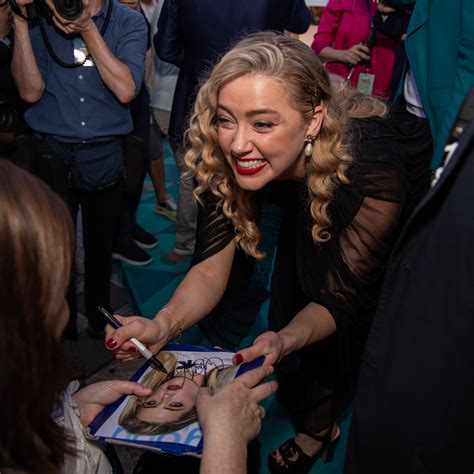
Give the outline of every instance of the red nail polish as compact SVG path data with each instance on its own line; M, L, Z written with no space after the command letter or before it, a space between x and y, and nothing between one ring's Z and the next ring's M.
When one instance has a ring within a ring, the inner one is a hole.
M243 356L239 353L234 356L234 361L235 365L238 365L242 363L243 361Z
M117 343L113 338L109 338L111 339L107 340L106 345L109 349L114 349L117 345Z
M129 349L130 352L137 352L137 350L135 346L131 346Z

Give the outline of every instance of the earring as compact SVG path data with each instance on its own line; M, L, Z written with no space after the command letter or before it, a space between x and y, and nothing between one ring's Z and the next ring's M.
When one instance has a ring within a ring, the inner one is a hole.
M304 151L305 156L307 157L311 157L313 153L313 144L317 137L317 135L310 135L308 134L304 140L304 142L306 145Z

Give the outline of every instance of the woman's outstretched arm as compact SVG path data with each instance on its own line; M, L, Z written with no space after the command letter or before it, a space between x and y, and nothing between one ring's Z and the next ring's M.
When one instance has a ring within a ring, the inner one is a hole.
M154 354L158 351L170 340L205 317L215 306L221 298L225 290L232 265L236 245L232 239L222 250L193 266L176 290L169 302L158 312L153 320L137 316L125 317L117 317L124 326L116 330L107 325L106 330L106 348L116 351L117 358L124 360L130 360L138 357L133 345L128 342L130 338L134 337L145 343L150 345L150 349Z

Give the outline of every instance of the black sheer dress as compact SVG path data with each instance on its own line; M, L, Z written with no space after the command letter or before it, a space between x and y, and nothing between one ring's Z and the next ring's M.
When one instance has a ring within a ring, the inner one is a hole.
M350 185L339 185L330 208L332 238L324 244L314 244L311 234L312 220L308 207L309 199L305 183L287 182L279 183L276 198L285 210L272 279L269 318L269 329L276 331L282 328L308 303L315 302L325 307L336 321L337 330L333 335L283 359L277 368L279 386L278 397L290 412L297 431L315 435L333 424L350 398L351 388L374 311L388 255L402 223L428 188L430 179L429 164L431 152L425 145L429 130L425 120L392 111L390 119L353 119L348 130L353 164L349 171ZM234 237L233 227L220 212L213 197L208 195L199 216L195 264L224 248Z

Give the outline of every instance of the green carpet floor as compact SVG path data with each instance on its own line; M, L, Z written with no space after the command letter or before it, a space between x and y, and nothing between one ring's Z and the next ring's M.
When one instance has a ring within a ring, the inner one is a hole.
M154 213L154 194L148 181L143 193L137 217L139 223L147 230L158 237L160 245L156 248L149 251L153 258L153 262L149 265L144 267L134 267L127 264L123 264L124 273L126 277L138 311L144 316L152 318L156 313L169 299L185 274L189 264L170 265L163 263L161 259L164 254L172 250L174 243L174 223L162 216ZM261 473L267 473L266 458L271 451L285 440L293 436L294 432L283 407L272 398L263 403L267 410L267 415L263 423L260 436L262 463ZM350 415L340 420L342 436L337 447L335 457L332 463L324 464L321 460L316 463L311 472L323 474L339 474L343 472L343 466ZM165 141L165 166L167 186L168 191L177 199L178 181L176 167L168 143ZM266 316L268 308L268 303L264 303L250 334L243 342L242 347L250 345L255 337L266 330ZM183 335L183 342L208 346L209 344L198 328L192 328Z

